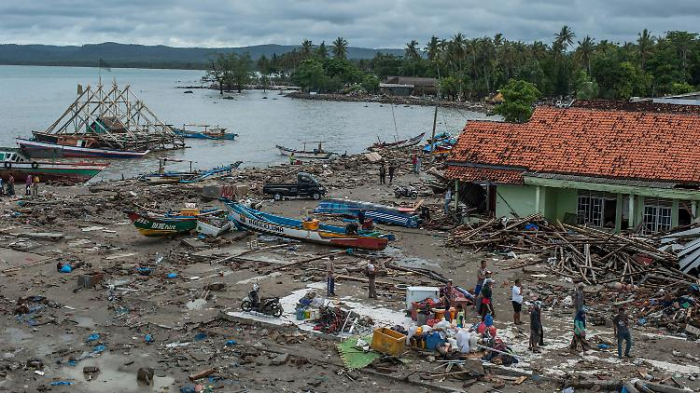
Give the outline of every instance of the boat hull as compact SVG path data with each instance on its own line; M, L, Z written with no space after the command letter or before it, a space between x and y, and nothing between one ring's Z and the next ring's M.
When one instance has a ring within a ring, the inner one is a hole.
M195 229L197 225L197 217L192 216L174 217L151 217L135 212L127 212L129 218L140 233L145 236L167 236L188 233Z
M384 237L362 236L360 235L356 236L350 235L337 231L314 230L304 229L300 221L281 217L274 216L285 224L272 221L263 216L255 215L256 211L250 210L235 202L229 201L223 201L229 210L228 218L232 221L240 228L251 231L289 238L307 242L337 247L366 249L369 250L384 250L388 244L388 239Z
M0 163L0 177L6 181L10 175L17 180L23 180L29 175L38 176L41 182L57 182L70 185L85 182L97 175L109 165L108 163L69 163L47 162L35 161L33 162L8 162Z
M293 153L296 159L330 159L334 153L330 152L325 152L303 151L299 151L281 146L277 144L277 148L283 156L289 156Z
M233 133L225 133L221 134L217 133L193 132L189 131L185 131L181 129L173 129L174 133L179 136L190 139L197 139L220 140L235 140L237 134Z
M376 143L372 146L367 149L371 151L392 150L396 150L408 148L412 147L420 143L425 135L425 133L422 133L410 139L396 142L388 143Z
M420 217L413 212L403 212L398 209L387 206L370 203L349 200L329 199L320 202L318 206L314 211L315 213L330 214L337 214L349 217L358 217L360 211L364 211L366 218L370 218L375 222L414 228L418 227L421 222Z
M29 157L36 158L96 158L94 157L113 159L136 159L144 157L151 150L142 151L120 150L105 149L87 148L75 146L69 146L37 141L18 139L18 143L21 148Z

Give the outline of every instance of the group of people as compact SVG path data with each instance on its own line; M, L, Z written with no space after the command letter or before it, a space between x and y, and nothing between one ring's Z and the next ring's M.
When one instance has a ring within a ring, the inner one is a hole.
M393 184L393 179L398 165L394 161L390 161L387 169L386 162L382 161L379 168L379 184L386 184L386 178L388 173L389 180L389 184ZM414 174L419 175L421 170L422 162L421 157L417 154L413 154L411 161L412 161L412 170Z
M6 183L0 176L0 196L5 195L11 196L11 197L16 195L15 186L15 180L13 176L9 175ZM28 196L34 195L38 195L38 188L40 180L38 176L32 176L31 174L26 177L25 184L25 195Z

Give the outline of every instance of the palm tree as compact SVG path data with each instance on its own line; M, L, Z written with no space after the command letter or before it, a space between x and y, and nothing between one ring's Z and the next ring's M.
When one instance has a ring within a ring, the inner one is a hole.
M325 44L325 41L322 41L320 45L318 46L316 50L316 54L319 58L324 59L328 57L328 51Z
M334 58L341 59L346 59L348 48L348 41L341 37L339 37L332 43L332 51Z
M539 61L540 61L546 58L547 56L548 49L546 44L541 41L535 41L532 45L531 49L531 53L534 60Z
M421 56L421 55L418 48L419 43L415 40L413 40L406 44L406 45L404 57L411 60L415 61L420 60Z
M430 40L424 49L427 54L427 58L432 62L436 61L440 54L441 47L441 43L438 37L432 36Z
M587 35L582 41L578 41L578 47L576 50L576 54L578 58L582 61L587 70L588 75L591 76L591 56L594 50L595 46L594 41L591 37Z
M640 33L637 41L638 49L641 60L641 67L643 71L645 71L646 63L647 58L650 56L652 49L654 45L654 37L652 37L649 31L645 28L642 33Z
M559 52L566 50L569 45L573 45L575 35L571 29L566 25L564 25L558 34L555 34L556 39L555 40L555 45Z
M301 54L304 59L311 57L312 52L313 48L313 45L311 40L306 39L302 42L301 49Z

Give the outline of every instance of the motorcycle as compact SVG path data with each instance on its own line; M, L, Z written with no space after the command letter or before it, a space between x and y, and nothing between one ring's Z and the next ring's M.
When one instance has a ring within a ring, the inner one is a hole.
M396 198L407 197L411 197L409 198L416 199L418 196L418 192L416 188L410 185L408 186L399 186L394 189L394 193Z
M271 315L275 317L281 317L283 310L278 297L263 298L259 298L259 286L256 282L252 289L242 301L241 305L241 309L246 312L252 311L256 311L267 315Z

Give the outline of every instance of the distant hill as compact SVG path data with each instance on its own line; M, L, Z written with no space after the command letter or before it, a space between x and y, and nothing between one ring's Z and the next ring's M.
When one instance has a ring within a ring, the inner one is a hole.
M150 46L108 43L77 46L21 45L9 44L0 45L0 65L40 65L63 66L97 66L100 58L112 67L198 69L206 68L209 60L218 53L248 53L254 61L264 55L269 58L274 54L280 55L291 51L300 46L270 45L261 45L233 48L182 48L163 46ZM348 59L371 59L379 52L403 56L403 49L375 49L351 47L348 50Z

